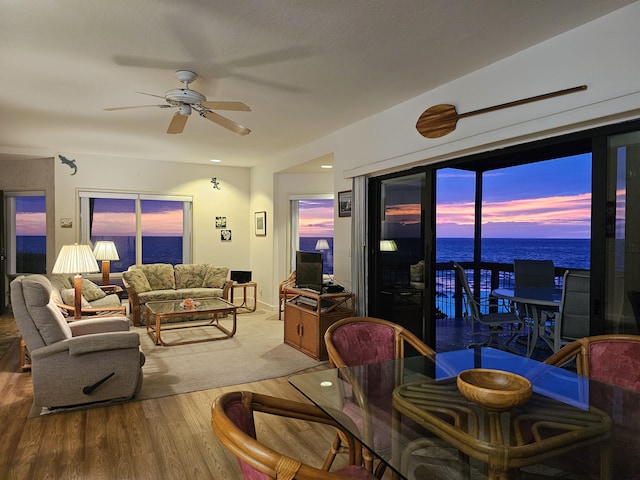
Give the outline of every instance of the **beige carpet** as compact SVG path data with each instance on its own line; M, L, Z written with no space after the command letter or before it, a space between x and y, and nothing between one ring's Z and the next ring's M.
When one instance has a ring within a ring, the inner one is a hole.
M131 327L140 333L141 345L146 357L146 362L143 368L144 378L142 389L137 399L147 399L244 383L283 376L316 366L321 363L283 343L283 331L284 323L278 319L277 313L258 310L254 313L238 314L237 319L237 330L234 337L227 339L193 344L169 346L155 346L146 332L146 327ZM161 334L166 343L177 339L202 338L209 336L220 336L221 332L211 327L202 327L177 330ZM231 319L222 319L221 324L231 330Z

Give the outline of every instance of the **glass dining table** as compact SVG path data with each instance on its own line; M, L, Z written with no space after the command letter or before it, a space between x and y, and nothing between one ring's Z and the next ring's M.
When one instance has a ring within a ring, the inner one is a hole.
M400 360L298 374L290 377L289 382L310 400L354 435L390 469L394 479L448 479L463 478L500 480L514 478L547 478L635 480L640 477L640 414L640 393L582 377L569 370L559 368L493 348L478 348L438 353L434 363L425 357L413 357ZM524 405L505 411L488 410L461 395L455 379L461 371L480 368L507 371L526 377L532 383L533 395Z

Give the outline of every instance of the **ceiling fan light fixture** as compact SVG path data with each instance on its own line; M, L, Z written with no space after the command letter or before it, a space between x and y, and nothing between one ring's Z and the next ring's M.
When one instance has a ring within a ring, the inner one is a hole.
M186 104L182 104L184 105L181 105L179 111L180 115L188 116L190 115L192 110L190 105Z

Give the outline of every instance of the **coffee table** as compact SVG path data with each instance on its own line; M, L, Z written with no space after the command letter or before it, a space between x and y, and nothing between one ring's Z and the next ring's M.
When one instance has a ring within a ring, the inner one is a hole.
M169 346L219 340L230 338L236 333L236 306L220 298L203 298L194 300L195 306L189 309L183 306L182 300L170 301L157 301L145 303L147 332L156 345ZM170 342L162 341L161 332L181 329L203 327L214 327L223 333L223 336L209 336L192 340L178 340ZM232 327L230 331L219 323L219 316L224 314L231 315ZM201 317L193 320L186 320L191 316ZM177 321L169 323L167 319L174 319Z

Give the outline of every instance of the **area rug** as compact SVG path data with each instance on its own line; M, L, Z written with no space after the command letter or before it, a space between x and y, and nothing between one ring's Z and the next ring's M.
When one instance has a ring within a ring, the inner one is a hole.
M284 343L284 322L278 319L277 313L257 310L256 312L237 315L237 330L234 336L227 339L182 345L166 346L156 346L147 334L146 327L131 327L140 333L141 345L146 357L146 362L143 368L144 376L143 386L137 398L146 399L251 382L284 376L322 364ZM208 336L220 336L220 332L210 326L177 330L161 334L165 342L180 340L204 338ZM221 324L230 330L231 319L222 319Z
M284 322L278 319L278 314L270 311L259 311L237 315L237 330L234 336L227 339L182 345L166 346L155 345L144 327L131 327L131 330L139 332L141 347L147 359L143 368L144 379L141 391L133 401L156 398L263 380L285 376L326 363L317 361L284 343ZM166 342L207 338L222 335L215 327L199 327L162 332L162 339ZM96 404L69 408L49 409L32 406L30 417L81 410L101 405ZM222 326L231 330L231 319L220 319Z

